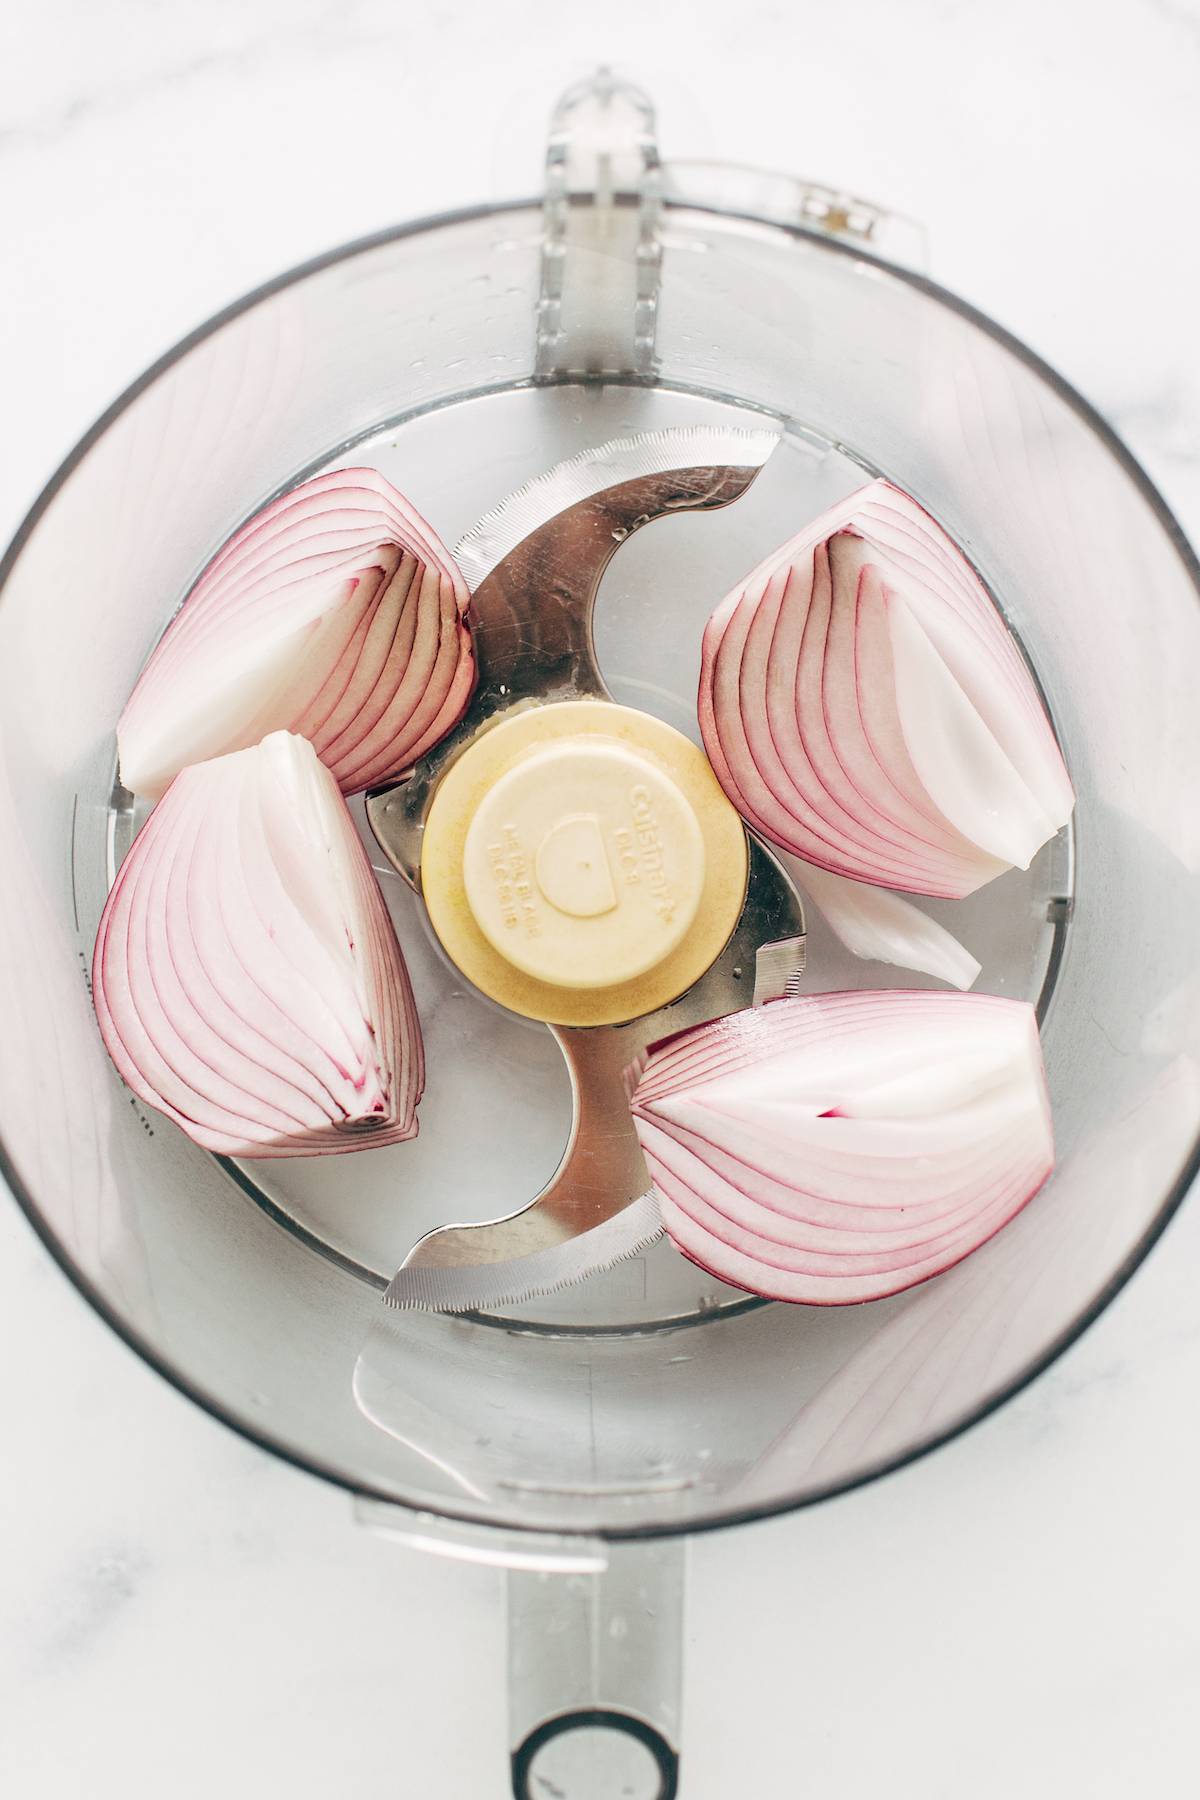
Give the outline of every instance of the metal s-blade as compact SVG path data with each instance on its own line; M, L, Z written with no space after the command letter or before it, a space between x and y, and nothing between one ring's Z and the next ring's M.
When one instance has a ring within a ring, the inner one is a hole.
M781 433L776 426L754 429L720 426L688 426L662 429L612 440L560 463L516 489L491 509L465 534L456 549L456 559L472 593L514 549L561 512L604 491L636 479L672 471L759 470L780 442Z
M696 425L618 439L554 467L501 502L464 538L459 555L473 593L471 615L479 682L464 719L403 781L368 795L367 816L378 843L394 868L419 892L422 841L426 817L442 775L495 722L518 707L584 698L612 699L595 656L591 621L597 592L609 562L633 532L675 513L719 509L745 494L782 437L778 430Z
M492 1311L548 1295L608 1269L648 1248L661 1234L663 1227L657 1194L651 1189L598 1225L551 1246L497 1262L449 1266L425 1264L418 1260L420 1244L393 1278L383 1296L385 1307L443 1312Z
M804 967L805 917L794 887L775 857L751 838L747 889L739 919L725 948L699 981L678 1000L621 1026L551 1027L570 1070L573 1092L573 1128L561 1164L546 1188L525 1207L499 1220L442 1226L428 1233L413 1248L387 1290L388 1305L449 1312L481 1311L558 1291L643 1250L659 1235L662 1223L629 1108L628 1078L649 1046L680 1031L795 992Z
M608 696L590 639L592 607L604 567L631 533L667 514L725 506L745 492L780 440L779 430L705 426L673 429L617 439L551 469L492 509L460 544L459 561L471 586L480 681L471 707L458 728L404 784L369 798L368 817L393 866L419 888L425 820L441 775L492 724L519 704ZM488 1310L553 1292L639 1253L660 1234L659 1211L632 1124L623 1077L631 1062L655 1039L783 992L803 965L803 912L788 878L762 845L751 839L748 886L739 919L721 954L687 994L621 1027L553 1028L573 1076L573 1129L560 1168L542 1193L505 1219L441 1226L416 1244L387 1290L388 1306L452 1312Z

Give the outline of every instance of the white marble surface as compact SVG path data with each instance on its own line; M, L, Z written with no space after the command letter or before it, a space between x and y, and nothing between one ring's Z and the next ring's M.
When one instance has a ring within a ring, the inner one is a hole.
M1128 436L1194 535L1200 536L1200 356L1196 351L1199 7L1194 0L929 0L660 5L611 0L593 10L536 0L410 7L393 0L43 0L0 21L0 395L0 530L6 535L61 454L122 385L197 320L282 267L398 217L535 185L543 114L564 79L607 56L653 87L668 150L733 158L834 179L928 222L936 274L985 306L1065 370ZM1000 1416L916 1468L812 1513L697 1543L689 1607L685 1800L746 1795L971 1800L1193 1796L1200 1781L1200 1431L1200 1210L1192 1201L1125 1294L1056 1368ZM500 1577L389 1547L352 1527L345 1497L270 1460L178 1399L94 1319L7 1203L0 1212L0 1791L16 1800L424 1795L503 1800Z

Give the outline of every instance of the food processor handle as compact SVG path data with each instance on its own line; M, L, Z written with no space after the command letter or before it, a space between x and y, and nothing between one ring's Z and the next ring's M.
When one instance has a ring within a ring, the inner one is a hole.
M679 1795L683 1605L688 1540L678 1536L616 1542L547 1530L500 1531L493 1526L409 1509L393 1502L359 1494L354 1513L363 1528L411 1550L495 1568L506 1586L509 1774L515 1800L674 1800ZM646 1486L655 1485L653 1470L646 1470ZM660 1476L665 1493L677 1484ZM563 1499L584 1497L574 1488Z
M520 1567L507 1572L509 1695L512 1789L514 1800L610 1800L614 1794L633 1800L676 1800L680 1777L679 1734L682 1673L682 1620L686 1551L684 1539L608 1544L606 1567L575 1573Z

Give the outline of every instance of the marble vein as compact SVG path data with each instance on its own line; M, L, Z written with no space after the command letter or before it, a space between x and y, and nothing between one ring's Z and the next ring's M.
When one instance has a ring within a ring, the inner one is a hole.
M354 0L330 5L304 26L289 23L283 30L273 28L250 37L243 43L211 49L189 49L182 56L125 80L108 80L82 90L53 108L8 125L0 124L0 151L59 141L100 117L128 115L144 102L160 98L164 90L178 90L231 77L239 82L256 81L276 70L282 57L357 59L362 53L383 48L389 41L386 33L355 24L360 9Z

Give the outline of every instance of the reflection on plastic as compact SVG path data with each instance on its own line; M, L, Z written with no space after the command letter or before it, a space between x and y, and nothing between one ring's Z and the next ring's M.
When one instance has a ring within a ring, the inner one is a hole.
M122 1093L101 1043L90 1000L90 945L72 950L24 844L4 769L0 764L0 843L7 845L0 889L0 992L4 997L4 1018L0 1038L0 1088L5 1100L6 1147L18 1176L37 1197L40 1211L77 1267L102 1292L112 1294L143 1329L155 1321L150 1280L128 1192L119 1181L124 1156L113 1126L113 1098ZM162 1123L143 1119L145 1132Z
M1139 1196L1147 1185L1166 1188L1188 1147L1200 1106L1200 1068L1191 1057L1179 1057L1157 1073L1134 1103L1113 1118L1043 1196L963 1267L956 1282L933 1281L867 1340L808 1403L737 1486L739 1499L776 1491L781 1484L803 1488L900 1455L913 1441L944 1433L987 1392L996 1392L1019 1376L1031 1355L1052 1342L1070 1313L1063 1299L1095 1291L1134 1249L1145 1223Z

